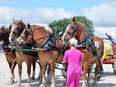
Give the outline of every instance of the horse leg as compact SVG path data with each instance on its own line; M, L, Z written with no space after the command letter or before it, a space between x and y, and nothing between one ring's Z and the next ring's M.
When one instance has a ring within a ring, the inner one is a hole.
M40 71L38 76L38 80L39 80L41 84L42 82L42 74L40 62L36 61L39 65L40 67Z
M31 79L34 80L35 80L35 71L36 65L36 61L32 61L33 70Z
M40 87L45 87L45 65L41 63L40 62L41 67L42 77L42 81L40 85Z
M14 73L14 69L11 68L12 64L13 63L8 62L10 70L11 75L10 80L6 83L9 85L13 85L14 79L15 78Z
M31 69L31 61L28 61L27 64L27 72L28 76L27 87L31 87L30 79Z
M88 69L90 65L90 64L87 60L84 64L84 69L82 75L83 80L82 87L86 87L86 74Z
M47 84L51 84L51 81L50 70L51 72L50 68L50 64L46 64L46 66L47 78L48 78L46 82Z
M55 62L53 62L50 64L50 68L51 80L51 87L55 87L55 80L54 76L55 72Z
M90 66L87 71L88 73L87 83L88 87L90 87L90 73L91 71Z
M98 61L97 58L94 60L96 60L95 64L96 62L95 72L95 76L94 81L92 85L94 86L97 85L97 76L99 72L99 68L100 66Z
M19 78L17 83L17 87L21 87L21 80L22 68L22 62L19 62L18 64L18 68Z
M42 73L41 68L39 74L38 79L40 82L41 84L42 82Z
M16 65L16 60L14 59L12 63L8 61L9 66L11 74L10 80L9 80L7 84L9 85L13 85L14 79L15 78L14 73L14 69Z

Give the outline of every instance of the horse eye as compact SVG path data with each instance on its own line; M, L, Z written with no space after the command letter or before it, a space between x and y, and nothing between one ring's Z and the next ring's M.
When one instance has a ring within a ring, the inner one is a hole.
M74 26L70 27L73 28L73 27Z
M28 32L29 31L25 31L24 34L27 34Z

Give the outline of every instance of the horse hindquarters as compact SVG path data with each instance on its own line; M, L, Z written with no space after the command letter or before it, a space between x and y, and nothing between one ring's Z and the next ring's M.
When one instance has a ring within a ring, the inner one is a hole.
M90 61L92 57L92 53L90 51L86 50L87 51L82 51L82 61L83 69L82 73L83 71L82 75L83 83L82 82L82 87L86 87L86 74L87 72L90 68ZM88 76L89 74L91 72L88 72ZM88 78L88 82L89 80L91 78ZM88 85L89 87L89 82Z

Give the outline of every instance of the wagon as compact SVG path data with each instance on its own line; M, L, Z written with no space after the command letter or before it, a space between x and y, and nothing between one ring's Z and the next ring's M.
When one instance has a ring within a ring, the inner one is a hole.
M106 59L104 59L104 60L100 62L103 64L111 64L112 66L114 75L116 75L116 44L111 36L106 33L107 38L102 38L104 42L105 40L110 42L111 46L111 51L112 49L113 55L112 53L110 54L107 53L106 55L110 58Z

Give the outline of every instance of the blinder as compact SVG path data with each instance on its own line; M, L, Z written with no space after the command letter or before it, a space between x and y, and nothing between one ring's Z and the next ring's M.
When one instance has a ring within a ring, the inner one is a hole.
M31 26L30 28L26 28L24 32L25 35L23 36L20 35L20 36L24 41L30 34L31 36L32 32Z
M67 33L72 37L74 34L78 29L78 25L76 23L72 22L69 24L74 24L74 26L72 28L71 26L72 32L66 31L66 33Z

